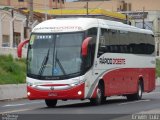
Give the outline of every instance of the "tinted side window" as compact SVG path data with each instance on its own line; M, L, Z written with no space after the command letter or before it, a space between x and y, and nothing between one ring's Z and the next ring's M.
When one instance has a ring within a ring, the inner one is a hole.
M92 28L87 31L88 36L92 35L91 36L93 35L97 35L97 28Z
M111 30L105 29L102 28L100 34L99 46L98 57L103 54L106 53L116 53L118 52L118 48L117 44L119 43L119 38L118 40L119 35L119 31L115 30Z
M146 53L145 51L146 54L150 54L154 53L155 49L155 45L154 38L152 35L146 35L145 40L146 38L146 44L147 48L146 46Z
M99 46L98 57L103 54L106 53L115 53L138 54L152 54L154 51L154 37L152 35L148 34L137 33L133 32L125 31L119 30L121 31L116 30L112 30L104 29L102 27L100 34Z
M101 29L100 36L99 45L98 56L102 55L104 53L109 52L108 45L109 47L109 31L106 29Z
M118 53L131 53L132 51L133 50L128 47L129 43L129 37L128 39L129 36L128 31L123 31L121 30L119 35L119 39L118 48L119 48Z
M109 30L109 42L108 49L109 47L109 52L113 53L117 53L118 51L119 37L119 31L117 30Z
M151 37L153 36L149 34L135 33L131 33L130 31L129 35L130 43L128 47L133 50L132 51L131 53L136 54L152 54L154 51L154 37Z

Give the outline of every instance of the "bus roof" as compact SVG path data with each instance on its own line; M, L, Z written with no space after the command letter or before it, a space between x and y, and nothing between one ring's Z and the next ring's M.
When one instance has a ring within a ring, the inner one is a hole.
M106 20L94 18L58 18L56 19L51 19L43 22L39 24L33 28L32 32L37 33L53 33L70 32L74 32L83 31L93 27L100 27L109 29L122 30L126 31L142 33L149 34L153 34L153 32L149 30L142 29L132 26L125 24L121 22Z

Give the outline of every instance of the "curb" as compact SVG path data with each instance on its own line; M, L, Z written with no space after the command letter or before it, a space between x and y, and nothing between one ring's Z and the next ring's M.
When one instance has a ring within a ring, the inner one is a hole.
M160 78L157 78L156 81L156 86L160 86Z
M27 96L26 84L9 84L5 85L0 85L0 100L11 100L15 99L26 98Z

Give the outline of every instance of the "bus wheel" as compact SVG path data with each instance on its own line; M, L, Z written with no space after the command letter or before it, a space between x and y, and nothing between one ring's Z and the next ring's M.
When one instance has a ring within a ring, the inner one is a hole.
M103 96L103 86L102 88L101 84L99 84L97 90L97 94L96 98L92 98L91 97L90 102L95 105L100 105L102 103L103 99L102 100Z
M47 106L48 107L52 108L56 106L57 102L57 100L47 100L46 98L45 102Z
M143 89L143 85L141 81L139 81L138 88L138 89L137 93L133 94L127 95L127 99L130 100L138 100L142 99Z

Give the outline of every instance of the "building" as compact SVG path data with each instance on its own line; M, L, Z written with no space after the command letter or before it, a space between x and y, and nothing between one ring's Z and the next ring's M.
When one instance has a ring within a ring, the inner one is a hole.
M32 4L33 4L33 9L52 9L63 8L64 6L64 0L2 0L0 1L0 5L7 6L12 6L16 9L28 9L31 3ZM31 2L33 1L33 3Z
M61 17L61 15L66 16L70 15L69 14L73 16L74 15L70 13L76 13L76 11L82 11L78 13L80 13L89 10L88 14L90 15L90 11L91 9L92 13L96 12L96 10L98 11L103 10L113 12L119 12L127 15L131 17L131 21L132 25L142 28L149 29L153 31L155 36L156 44L156 50L157 56L159 56L160 58L160 0L107 0L103 1L97 0L99 1L89 0L80 0L76 2L66 2L63 0L33 0L33 6L34 11L43 13L44 14L34 13L36 17L37 17L31 25L31 27L32 27L38 23L36 20L37 19L41 18L45 18L47 15L47 18ZM1 6L11 6L18 9L23 10L29 8L29 7L32 3L31 2L32 0L1 0L0 3ZM27 17L29 13L25 12L22 13L25 14L27 20L30 18L27 18ZM3 36L2 38L6 39L10 39L12 38L8 38L8 36ZM7 46L6 43L2 42L2 46ZM23 37L16 33L15 35L19 36L19 39ZM13 45L9 44L9 45L14 46L16 46L14 41ZM14 21L14 27L16 24L15 19ZM15 28L15 32L16 30L18 28ZM88 3L85 1L89 1ZM41 21L45 19L40 20ZM61 8L59 9L56 8Z
M121 13L114 12L101 9L76 9L77 10L73 9L53 9L49 10L35 10L36 13L41 13L46 14L46 13L50 16L52 16L52 18L58 18L73 17L85 17L100 18L110 20L121 21L119 22L127 23L127 19L128 20L126 15ZM25 10L24 10L24 11L28 12Z
M148 11L142 12L144 11L139 11L133 12L130 11L126 12L122 12L125 13L127 16L128 14L131 18L131 21L132 25L140 28L145 29L152 30L154 34L155 38L156 54L159 58L160 56L160 11Z
M85 6L86 2L87 1L89 1L89 8L99 8L106 9L114 11L139 11L143 10L144 7L147 10L151 11L155 11L160 10L160 0L104 0L106 1L101 0L79 0L78 2L66 3L65 2L65 7L68 8L74 8L72 7L76 8Z
M15 11L12 11L0 10L0 54L13 54L11 55L16 56L16 48L18 44L18 43L27 38L25 29L26 25L26 16Z
M42 21L44 20L45 16L44 14L34 12L33 15L33 22L30 23L29 20L29 12L23 12L23 10L29 8L30 5L32 0L1 0L0 3L0 54L11 54L15 57L17 56L16 53L16 49L19 43L24 40L29 38L30 31L29 27L32 28L37 24ZM58 0L52 1L54 0L34 0L33 3L33 8L36 9L54 9L65 6L63 0ZM26 53L26 51L24 48L24 52Z
M79 9L86 8L86 1L90 1L88 3L88 7L91 8L99 8L107 10L116 11L139 11L143 10L144 7L147 10L152 11L156 10L154 11L160 10L160 0L107 0L103 1L97 0L99 1L93 0L80 0L77 2L65 2L65 0L1 0L0 3L1 6L13 6L14 8L18 8L25 9L29 8L29 7L32 2L30 1L33 1L33 8L34 10L41 9L55 9L59 8L68 9Z
M138 27L151 30L154 32L156 44L156 55L160 57L160 0L117 0L99 1L100 0L96 1L90 0L88 3L88 9L99 9L97 8L108 10L115 12L118 12L123 13L131 17L131 24L137 27ZM85 2L89 0L79 0L78 2L66 3L65 4L65 9L75 9L86 8L87 2Z
M33 27L40 22L44 20L45 15L43 14L34 12L33 15L34 20L32 24L29 27L29 18L28 20L29 13L27 12L23 12L22 10L18 10L13 8L9 6L0 6L0 54L11 54L15 57L17 57L16 51L19 43L26 39L29 39L30 35L30 32ZM26 57L26 49L24 49L24 57Z

